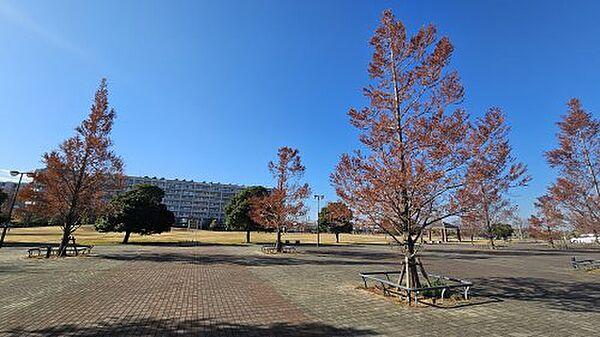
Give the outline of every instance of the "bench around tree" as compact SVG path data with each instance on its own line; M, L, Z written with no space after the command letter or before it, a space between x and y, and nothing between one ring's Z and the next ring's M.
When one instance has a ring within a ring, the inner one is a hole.
M413 301L417 305L419 302L419 295L429 292L438 290L441 291L441 298L443 299L449 290L458 288L462 289L463 297L467 301L469 298L469 291L473 284L468 281L450 277L429 274L428 277L445 282L445 284L416 288L410 288L396 282L393 282L391 276L395 276L396 280L402 273L402 271L378 271L376 272L364 272L360 274L366 288L368 288L368 281L381 285L385 297L391 294L399 296L404 296L409 304Z

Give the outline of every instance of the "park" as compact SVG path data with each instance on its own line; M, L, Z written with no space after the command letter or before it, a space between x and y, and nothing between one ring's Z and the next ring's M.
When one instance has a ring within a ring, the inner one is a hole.
M300 246L295 254L273 255L260 252L261 242L272 242L275 234L259 234L257 244L244 244L244 232L228 233L199 231L193 244L184 230L148 237L132 237L132 243L123 247L120 236L105 237L85 227L80 236L82 243L96 245L89 256L47 260L26 258L22 248L48 241L55 242L61 236L57 228L34 232L29 229L13 229L10 234L14 241L1 254L0 281L2 336L107 336L175 336L186 335L233 336L372 336L405 334L430 336L449 335L471 336L520 334L590 336L597 331L596 320L599 314L600 291L599 274L573 270L569 262L572 256L600 259L599 250L580 249L569 251L555 250L540 242L507 243L499 250L489 250L483 243L475 247L454 241L446 244L429 245L422 250L430 271L467 278L475 283L472 304L452 308L408 307L391 296L387 299L361 289L360 272L386 269L397 265L397 253L390 249L384 236L349 235L337 246L332 234L324 237L324 244L317 248L314 239L305 234L285 234L284 239L312 240Z
M310 5L248 2L246 10L206 2L156 3L142 9L112 4L71 9L88 20L60 20L74 35L94 36L98 43L72 44L28 16L56 20L45 11L8 1L0 10L21 47L29 47L29 39L18 37L25 32L84 62L68 62L67 74L85 79L34 91L7 94L3 98L16 110L40 121L16 131L8 127L0 144L0 211L0 336L591 336L599 334L600 302L600 120L594 110L594 96L566 73L562 81L536 80L562 92L558 96L534 89L519 99L516 80L485 90L491 79L481 62L480 43L464 43L467 33L450 29L473 25L472 16L459 21L435 14L441 25L399 9L361 4L362 11L334 1L324 3L339 9L329 11ZM356 16L361 25L335 25L326 12ZM93 21L104 17L116 24L107 41ZM529 74L532 60L512 61L495 56L511 72L516 65ZM515 11L492 4L477 5L504 11L524 28L529 25L513 15ZM46 93L66 87L70 94L50 100ZM45 63L48 73L56 71L45 57L22 62ZM87 113L76 113L88 96L92 100ZM167 178L139 174L145 170L158 171ZM89 84L92 72L98 80L92 96ZM100 47L110 53L91 55L87 50ZM488 29L485 41L499 33L482 23ZM429 13L430 8L416 6L413 13ZM309 29L296 15L317 24ZM152 31L149 21L156 22L164 31ZM482 13L464 4L462 12ZM28 141L15 142L28 130ZM540 38L549 51L557 47ZM121 57L121 49L137 56ZM572 17L558 10L551 15ZM270 9L286 15L285 22ZM505 41L522 43L503 34ZM579 15L594 11L579 8ZM506 95L495 95L501 86Z

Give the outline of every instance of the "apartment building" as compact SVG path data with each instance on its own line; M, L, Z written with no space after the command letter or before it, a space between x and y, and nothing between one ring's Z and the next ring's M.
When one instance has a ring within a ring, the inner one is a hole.
M126 188L141 184L149 184L157 186L164 190L165 196L163 201L169 210L173 212L177 220L176 225L179 226L205 228L213 219L222 224L225 218L224 209L231 198L246 186L208 182L198 182L187 180L181 180L177 179L171 180L162 178L150 177L142 177L126 176Z
M8 181L0 181L0 191L3 191L9 195L9 198L12 198L17 186L17 183Z

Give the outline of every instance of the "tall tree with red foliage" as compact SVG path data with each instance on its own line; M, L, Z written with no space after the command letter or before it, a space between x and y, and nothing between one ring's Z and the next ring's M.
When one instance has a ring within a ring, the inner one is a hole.
M457 72L446 70L454 48L447 37L438 38L434 25L423 26L414 36L408 36L404 25L395 19L391 11L385 11L380 24L370 42L374 52L368 70L373 83L363 89L370 105L359 110L352 108L349 112L351 123L361 131L360 140L366 150L343 155L331 177L332 183L341 199L361 218L376 225L403 246L407 287L421 286L417 268L421 264L418 258L415 244L427 226L461 214L463 206L459 204L456 194L464 184L466 172L471 161L470 126L467 114L457 106L463 100L463 89Z
M268 165L269 170L276 182L276 186L272 189L268 195L254 198L250 201L251 207L250 216L256 222L267 228L272 228L276 230L276 248L277 252L282 252L281 235L282 228L290 228L295 224L298 218L306 214L306 209L304 201L310 194L310 189L307 183L302 184L301 180L305 172L305 168L302 164L298 149L287 147L281 147L278 151L278 158L277 162L270 161Z
M469 229L477 228L489 238L490 244L494 248L494 236L492 232L493 226L501 223L510 217L515 208L508 197L509 190L527 185L530 179L526 172L526 166L522 163L517 161L513 154L508 138L508 134L510 129L506 122L503 112L498 108L492 108L481 118L476 121L472 134L472 161L468 167L465 184L458 194L462 205L470 205L461 217L463 223Z
M59 248L59 255L64 256L71 235L82 225L96 216L106 202L108 194L121 187L123 162L112 150L112 142L110 135L115 117L115 111L109 107L106 80L102 79L89 114L75 130L75 135L67 139L56 150L43 154L43 161L45 168L37 172L32 186L34 186L36 209L49 217L62 228L62 237Z
M571 99L568 103L568 112L558 124L559 130L557 137L559 145L556 149L546 152L546 158L551 167L558 170L558 178L549 188L546 195L538 199L543 201L536 204L537 211L543 214L557 214L552 217L533 217L529 220L534 226L537 222L560 217L565 224L576 229L580 232L598 234L600 230L600 121L584 110L578 99ZM544 226L552 225L549 221Z

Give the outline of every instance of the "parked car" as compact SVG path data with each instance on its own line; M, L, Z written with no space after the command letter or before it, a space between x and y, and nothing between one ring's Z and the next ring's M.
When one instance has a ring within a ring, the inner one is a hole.
M573 243L584 243L586 244L598 242L600 239L594 234L582 234L582 235L570 239L570 242Z

